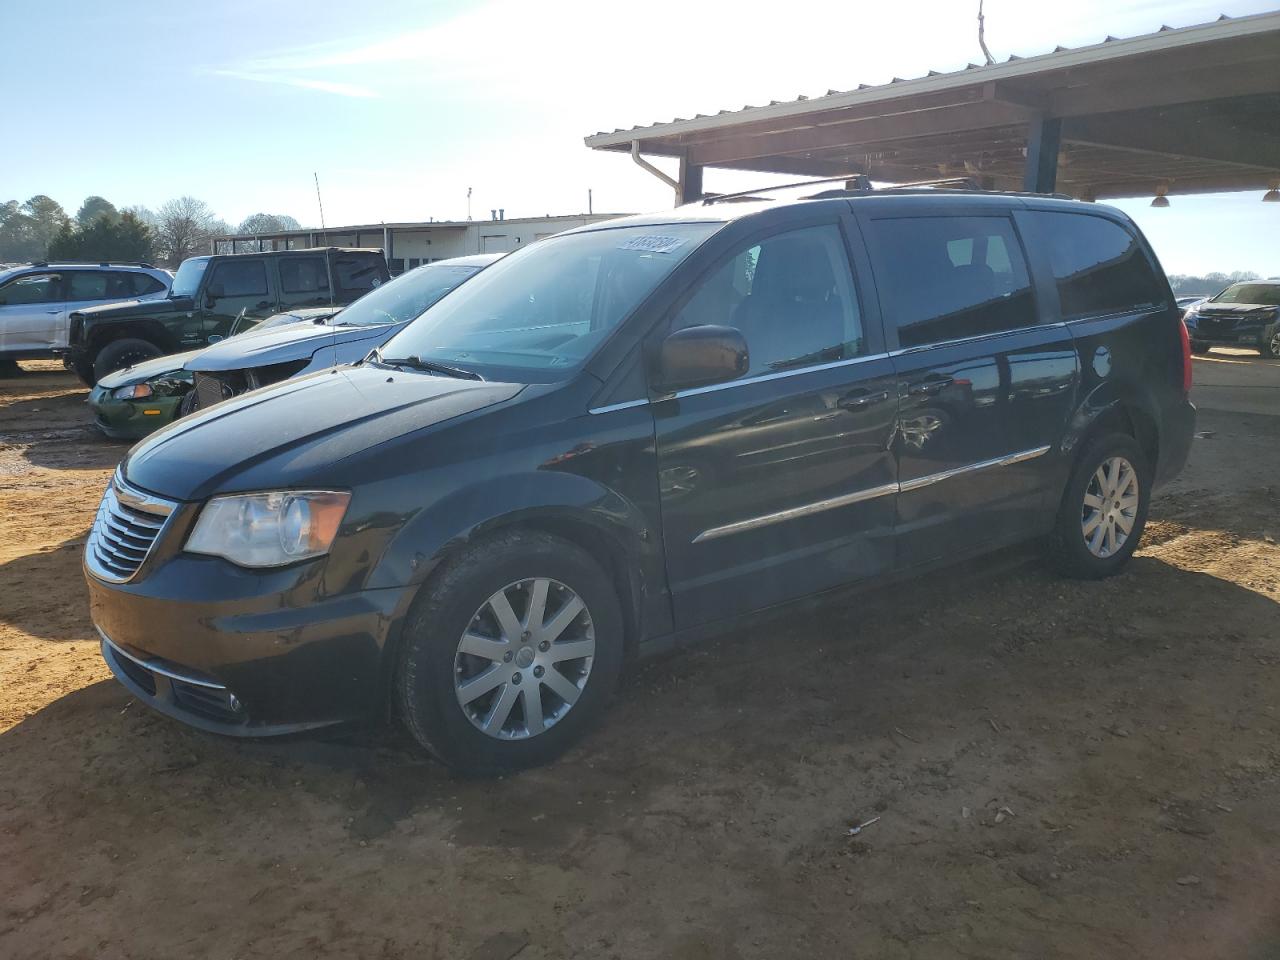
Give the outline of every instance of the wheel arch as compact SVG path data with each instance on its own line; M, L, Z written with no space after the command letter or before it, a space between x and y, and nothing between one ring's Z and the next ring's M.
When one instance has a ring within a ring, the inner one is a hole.
M182 348L176 338L160 323L138 320L119 323L103 324L91 327L88 332L89 354L94 357L109 344L117 340L131 337L145 340L155 345L167 353L177 352Z
M1153 412L1154 404L1137 390L1123 390L1109 384L1100 384L1078 407L1067 430L1063 448L1067 462L1073 462L1080 449L1094 437L1104 432L1115 431L1127 434L1135 439L1148 459L1150 470L1155 471L1159 463L1160 440L1158 421Z

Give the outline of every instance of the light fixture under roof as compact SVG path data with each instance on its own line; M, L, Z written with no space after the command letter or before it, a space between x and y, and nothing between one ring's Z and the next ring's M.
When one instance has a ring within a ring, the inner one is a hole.
M1156 190L1156 195L1150 205L1155 208L1167 208L1171 205L1166 195L1168 188L1168 183L1161 183Z

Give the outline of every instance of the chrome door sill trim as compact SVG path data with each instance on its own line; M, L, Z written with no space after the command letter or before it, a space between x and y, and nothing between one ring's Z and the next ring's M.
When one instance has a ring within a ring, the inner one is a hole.
M709 529L694 537L693 544L793 519L811 515L828 510L896 493L899 484L891 483L844 495Z
M1011 465L1040 457L1049 452L1051 446L1045 445L1040 447L1007 455L1002 457L967 465L938 473L919 477L899 484L899 492L908 492L965 474L991 468Z
M844 495L708 529L697 535L692 542L699 543L729 535L756 529L776 523L807 516L833 509L889 495L908 492L965 474L996 467L1008 466L1040 457L1052 450L1050 445L1039 447L913 479L903 483L890 483Z
M224 685L191 676L157 664L153 662L143 660L128 653L115 643L100 629L100 628L94 627L104 644L116 655L129 660L149 672L161 675L169 679L175 680L192 685L214 690L227 691Z

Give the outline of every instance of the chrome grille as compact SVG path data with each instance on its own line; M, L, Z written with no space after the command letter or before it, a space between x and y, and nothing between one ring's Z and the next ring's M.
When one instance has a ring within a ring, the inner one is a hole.
M107 488L94 521L86 546L86 561L93 574L101 579L116 582L126 582L137 572L164 528L176 504L131 488L117 474Z

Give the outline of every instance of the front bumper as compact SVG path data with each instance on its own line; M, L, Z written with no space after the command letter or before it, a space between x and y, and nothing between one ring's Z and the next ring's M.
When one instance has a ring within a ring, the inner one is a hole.
M122 583L103 583L86 568L92 621L103 640L103 656L113 673L136 697L159 711L201 729L241 737L274 736L375 717L385 689L384 655L403 592L397 588L354 592L329 598L315 596L321 582L315 562L281 570L247 571L218 559L178 553L146 571L141 579Z
M176 419L183 396L150 397L143 400L116 400L111 395L112 391L96 385L91 391L87 402L93 415L95 426L109 437L120 439L139 439Z

